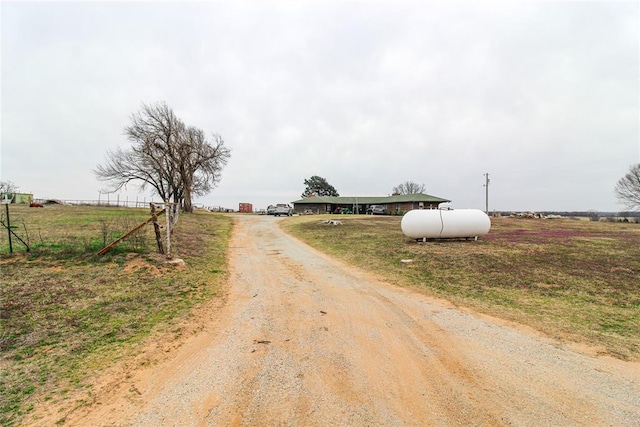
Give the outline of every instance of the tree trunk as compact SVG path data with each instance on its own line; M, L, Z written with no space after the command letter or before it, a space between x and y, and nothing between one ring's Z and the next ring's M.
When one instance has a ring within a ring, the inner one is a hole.
M184 200L183 211L188 213L192 213L193 209L191 197L191 186L189 185L185 185L184 192Z

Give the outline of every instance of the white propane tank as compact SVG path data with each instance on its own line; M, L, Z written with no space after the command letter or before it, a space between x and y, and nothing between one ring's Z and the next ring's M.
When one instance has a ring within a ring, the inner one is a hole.
M475 238L486 235L489 231L491 226L491 222L489 218L483 211L475 209L458 209L452 210L434 209L432 210L411 210L404 215L401 221L401 228L404 234L408 237L416 239L463 238Z

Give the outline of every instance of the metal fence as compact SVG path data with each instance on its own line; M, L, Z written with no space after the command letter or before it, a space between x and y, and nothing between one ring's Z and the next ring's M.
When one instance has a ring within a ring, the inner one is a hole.
M163 203L161 202L157 202L151 199L147 200L146 198L141 200L139 199L132 201L128 199L123 199L115 198L117 199L79 200L43 199L34 199L34 203L47 204L59 204L81 206L94 206L117 207L144 208L149 207L149 203L153 202L156 203Z
M130 200L127 198L122 199L118 198L112 199L108 198L106 199L91 200L69 199L34 199L33 202L45 205L50 204L55 204L79 206L91 206L114 207L144 208L148 208L150 203L154 203L162 206L165 202L156 200L143 198L143 199ZM205 209L217 212L234 212L234 210L219 206L206 206L202 203L193 203L194 208Z

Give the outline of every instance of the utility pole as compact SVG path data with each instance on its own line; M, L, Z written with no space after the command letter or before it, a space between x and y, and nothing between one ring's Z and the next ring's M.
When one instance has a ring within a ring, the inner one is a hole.
M488 216L489 214L489 200L488 191L490 179L489 178L489 173L484 173L485 179L485 184L483 185L485 188L485 212Z

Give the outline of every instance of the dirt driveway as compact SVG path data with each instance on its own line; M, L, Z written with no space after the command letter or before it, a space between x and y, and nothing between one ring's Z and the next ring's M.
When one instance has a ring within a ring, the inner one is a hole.
M67 416L67 425L168 426L269 425L514 425L518 426L565 425L630 426L640 424L640 365L576 352L526 330L467 313L417 293L395 287L323 255L283 233L276 224L284 219L262 216L237 216L230 261L231 274L228 301L214 320L200 319L208 325L203 332L189 339L162 362L133 372L108 391L97 394L95 404Z

